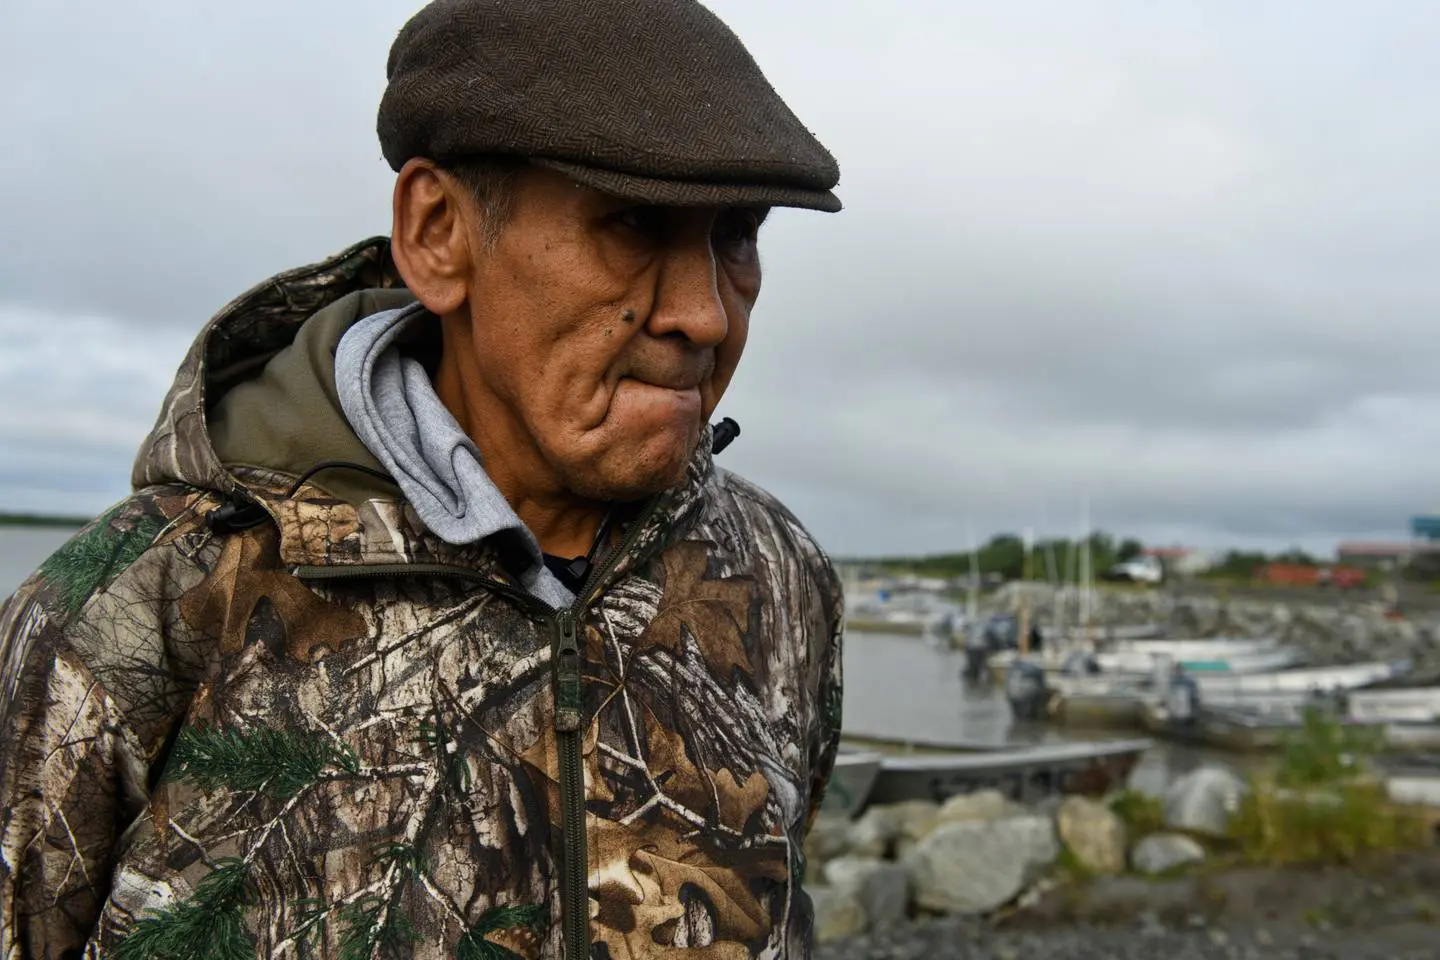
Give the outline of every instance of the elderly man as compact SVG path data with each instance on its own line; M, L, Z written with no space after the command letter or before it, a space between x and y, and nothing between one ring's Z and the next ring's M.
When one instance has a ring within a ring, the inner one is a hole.
M706 9L688 0L437 0L407 23L392 48L378 126L384 154L395 170L392 234L263 282L216 314L197 339L134 466L134 493L58 550L0 611L4 679L0 779L5 807L0 892L5 957L226 958L253 957L653 957L689 947L710 957L807 956L813 928L801 849L838 749L842 596L827 558L793 516L762 490L711 464L735 429L707 425L739 362L761 281L756 234L773 205L836 211L837 165L774 93L738 39Z

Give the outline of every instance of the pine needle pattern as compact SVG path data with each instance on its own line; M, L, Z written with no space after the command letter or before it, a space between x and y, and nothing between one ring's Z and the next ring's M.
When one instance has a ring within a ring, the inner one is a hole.
M166 524L158 518L146 515L117 526L116 519L124 505L113 508L90 524L46 559L39 570L40 574L58 590L61 607L72 617L95 591L102 588L132 564L150 547Z
M350 751L327 740L288 731L263 728L248 730L213 727L190 727L183 730L177 740L172 756L172 778L191 781L206 790L221 788L239 792L263 792L277 799L289 799L316 782L325 768L333 764L354 774L358 769L358 761Z
M338 960L371 960L376 956L400 959L408 956L407 948L419 938L409 919L389 900L378 897L368 897L340 909L337 919L344 929L340 937L337 956Z
M114 960L249 960L255 956L254 946L243 925L242 911L254 898L254 889L247 876L247 864L237 859L228 859L217 863L216 869L198 885L192 897L164 910L150 911L113 950Z

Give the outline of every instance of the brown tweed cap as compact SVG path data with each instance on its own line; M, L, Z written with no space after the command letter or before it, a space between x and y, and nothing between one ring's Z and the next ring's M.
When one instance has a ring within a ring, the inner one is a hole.
M831 190L840 178L836 161L780 99L737 36L711 12L695 0L433 0L403 27L389 52L388 85L379 108L378 131L384 155L395 171L416 155L440 162L482 155L520 156L610 194L661 204L748 204L801 207L834 212L842 206Z

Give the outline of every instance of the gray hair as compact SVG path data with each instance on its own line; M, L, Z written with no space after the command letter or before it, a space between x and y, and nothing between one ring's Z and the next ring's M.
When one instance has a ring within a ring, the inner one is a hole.
M441 169L467 189L479 209L482 219L480 226L482 241L487 249L493 249L513 211L515 178L525 161L510 157L479 156L438 163Z

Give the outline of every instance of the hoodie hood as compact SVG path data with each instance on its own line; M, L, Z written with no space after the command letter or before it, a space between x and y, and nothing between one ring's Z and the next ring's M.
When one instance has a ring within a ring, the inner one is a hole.
M138 452L131 478L135 489L176 483L212 492L217 499L237 505L256 504L279 526L281 562L293 566L441 563L495 572L499 561L495 544L448 545L428 530L353 430L341 407L335 382L334 353L346 330L364 317L413 303L390 258L388 238L375 236L323 261L276 275L233 300L203 327L183 361L155 425ZM662 546L678 535L699 506L703 487L713 474L710 429L705 431L684 483L661 495L632 557ZM614 572L618 576L633 563L624 561Z
M304 323L348 294L371 290L404 290L390 255L388 238L376 237L357 244L324 261L278 274L251 288L224 307L202 329L183 360L151 432L142 443L133 467L131 481L136 490L152 485L182 483L228 496L242 493L244 486L224 465L211 439L208 415L234 387L261 374L276 356L294 344Z

